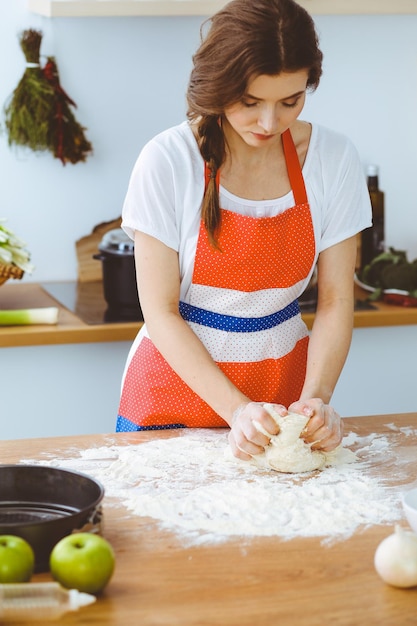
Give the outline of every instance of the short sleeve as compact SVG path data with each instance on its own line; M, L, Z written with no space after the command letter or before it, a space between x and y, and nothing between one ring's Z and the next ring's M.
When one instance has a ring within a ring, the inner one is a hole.
M342 135L321 127L319 132L318 147L315 157L321 164L316 163L311 192L316 201L316 206L321 206L321 214L319 219L320 231L317 235L319 252L357 234L366 228L372 225L372 214L369 193L366 182L363 166L356 148L350 140Z
M136 230L154 237L173 249L178 250L179 240L175 211L175 189L172 162L163 146L154 138L143 148L134 166L130 179L122 211L122 227L129 236L133 239Z

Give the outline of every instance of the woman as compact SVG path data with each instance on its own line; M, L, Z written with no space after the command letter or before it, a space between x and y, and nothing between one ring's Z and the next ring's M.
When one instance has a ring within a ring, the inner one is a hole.
M353 277L356 253L356 234L371 224L369 196L357 151L346 138L325 128L299 120L307 92L319 86L322 56L311 16L292 0L234 0L212 17L210 28L196 53L187 93L189 120L158 135L144 147L133 170L123 211L123 227L134 240L138 287L145 323L130 351L124 375L117 427L118 431L180 427L230 427L229 440L234 456L245 460L263 451L270 438L256 427L255 421L268 433L277 435L278 427L262 404L273 403L280 416L290 410L310 417L302 437L315 448L330 451L340 443L343 433L342 420L329 403L350 346L353 317ZM316 265L318 273L318 306L310 339L296 301L307 286Z

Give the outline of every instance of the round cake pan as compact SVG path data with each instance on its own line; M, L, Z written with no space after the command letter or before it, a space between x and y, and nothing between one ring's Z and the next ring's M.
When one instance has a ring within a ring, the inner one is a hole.
M100 532L101 516L101 502L104 496L104 488L98 481L84 474L72 471L37 465L1 465L0 470L0 533L20 536L29 542L35 553L35 572L49 571L49 559L51 551L59 540L73 532L82 531Z

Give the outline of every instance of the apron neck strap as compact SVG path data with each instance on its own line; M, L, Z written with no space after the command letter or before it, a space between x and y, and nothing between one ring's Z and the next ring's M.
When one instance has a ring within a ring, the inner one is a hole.
M286 160L287 170L296 205L303 204L307 204L308 200L302 171L297 152L289 128L282 135L282 141L285 158Z

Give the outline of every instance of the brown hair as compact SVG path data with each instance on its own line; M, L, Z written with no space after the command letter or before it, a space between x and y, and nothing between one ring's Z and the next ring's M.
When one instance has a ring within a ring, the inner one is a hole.
M225 158L225 141L219 120L225 109L241 100L245 94L249 81L260 75L274 76L284 72L294 72L304 69L308 70L307 87L311 90L317 89L322 71L322 54L318 46L318 40L312 16L293 0L233 0L202 25L202 43L193 57L193 66L187 91L188 119L197 124L200 153L212 172L202 205L202 216L212 244L217 247L217 236L220 225L220 209L215 177ZM203 27L210 23L209 31L203 37Z

